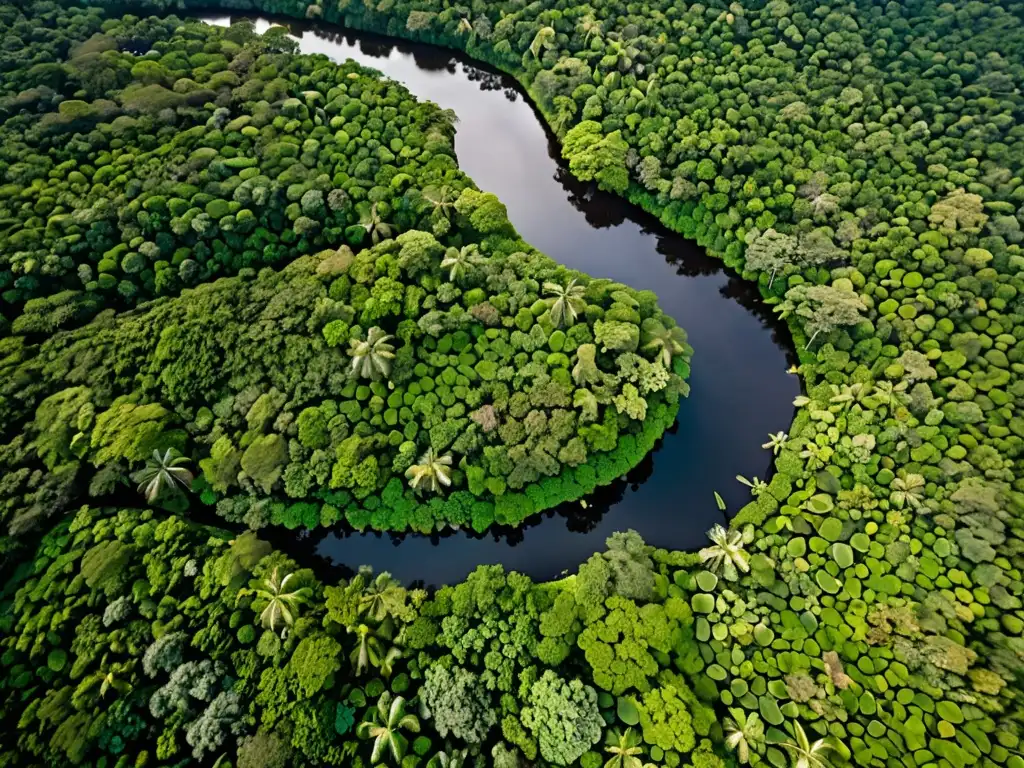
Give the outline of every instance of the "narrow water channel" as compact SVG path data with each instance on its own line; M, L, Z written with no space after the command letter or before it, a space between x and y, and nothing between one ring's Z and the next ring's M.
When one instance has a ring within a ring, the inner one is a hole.
M513 79L440 48L406 43L329 26L281 21L293 31L303 53L322 53L339 62L350 58L404 84L417 97L454 110L459 117L455 146L460 166L482 190L493 192L507 205L510 219L524 239L559 262L593 275L656 291L662 308L684 327L695 350L690 396L681 406L677 423L658 448L624 481L600 491L584 510L578 503L542 515L523 528L476 537L459 531L438 537L314 532L299 543L334 565L368 564L406 581L442 584L459 580L480 564L498 563L541 580L572 569L598 549L613 531L634 528L650 543L676 550L704 546L706 530L724 519L713 498L717 490L733 512L749 500L749 490L735 480L736 474L764 477L771 467L771 455L760 447L769 433L787 429L793 415L792 399L800 392L798 378L785 372L793 361L788 333L761 302L755 287L728 273L694 243L666 230L654 219L623 200L574 180L559 159L558 146ZM230 24L230 17L209 15L203 20L220 25ZM264 32L271 22L259 18L256 29Z

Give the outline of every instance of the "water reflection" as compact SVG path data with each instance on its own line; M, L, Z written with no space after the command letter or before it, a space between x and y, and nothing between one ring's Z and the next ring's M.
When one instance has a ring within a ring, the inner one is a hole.
M547 578L571 571L597 549L611 532L625 526L606 529L604 520L629 494L637 491L652 476L659 445L622 479L599 489L587 499L586 506L576 503L565 504L529 519L520 527L493 526L482 534L473 531L449 529L427 535L344 531L320 529L294 532L271 528L263 529L259 534L314 571L321 579L328 580L353 575L355 563L373 564L378 570L387 569L407 583L434 586L455 581L478 565L499 563L510 569ZM571 541L573 556L557 558L554 554L565 549L565 541ZM665 434L675 434L679 425L675 425ZM446 555L439 559L434 553Z
M760 448L768 433L786 429L793 417L792 400L799 390L797 379L784 373L792 361L788 331L763 304L756 289L657 220L619 198L573 178L561 162L558 144L511 78L438 48L391 41L374 35L288 22L304 53L321 53L339 61L351 58L405 84L419 99L429 99L459 115L455 145L460 165L483 190L494 192L508 207L510 219L526 240L566 266L656 292L661 306L685 328L695 349L690 398L682 404L676 426L628 477L596 493L585 509L576 503L534 518L523 529L490 531L484 536L448 531L441 535L396 537L338 531L303 534L297 543L292 532L275 534L284 544L323 556L316 563L350 564L368 563L410 582L447 583L461 578L479 564L500 563L538 578L549 578L584 561L614 531L634 527L651 543L684 550L704 545L706 529L722 519L713 499L716 490L734 511L750 500L749 490L735 481L736 474L764 477L770 472L771 455ZM264 31L270 23L261 19L256 28Z

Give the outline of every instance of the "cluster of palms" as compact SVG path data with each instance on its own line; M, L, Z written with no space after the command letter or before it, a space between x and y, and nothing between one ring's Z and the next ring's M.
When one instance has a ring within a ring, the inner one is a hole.
M764 724L758 713L729 708L730 717L725 720L726 746L736 752L737 760L741 765L750 764L753 756L763 751L766 744ZM792 768L829 768L828 753L836 750L836 746L824 737L811 742L799 721L792 721L794 739L781 742L779 746L789 752L792 760Z
M375 326L370 328L365 339L350 339L351 372L359 377L377 380L389 376L394 355L393 336ZM413 490L425 490L435 493L451 485L451 472L452 458L451 454L439 455L429 447L405 473ZM453 279L460 270L469 268L473 246L468 246L445 258L447 262L442 265L450 269Z
M359 599L358 612L360 623L347 628L347 632L356 637L356 644L349 656L356 676L360 676L373 669L379 670L385 679L390 679L396 662L402 657L402 649L395 644L395 618L401 611L405 603L406 592L399 582L386 572L378 575L365 589Z
M388 680L403 651L394 643L394 617L403 610L406 592L388 573L381 573L367 587L358 599L359 622L346 630L357 639L349 658L357 677L374 668ZM372 764L391 761L398 766L407 754L409 743L406 733L419 733L420 719L407 712L407 699L384 692L367 719L359 724L356 733L360 738L372 740ZM312 598L312 590L293 581L295 574L282 575L276 566L258 586L239 590L238 599L251 595L264 604L258 619L265 629L276 632L279 626L283 638L296 619L301 607ZM714 545L700 551L701 559L728 578L730 573L750 570L741 532L716 526L708 533ZM750 763L752 754L764 750L764 726L758 714L730 708L730 717L725 721L727 746L735 751L740 764ZM604 768L654 768L653 764L643 762L641 740L631 728L623 731L612 730L607 734L605 750L610 756ZM793 768L829 768L824 755L835 747L825 739L810 741L801 725L793 722L794 740L779 744L793 755ZM436 753L427 764L428 768L461 768L466 758L466 751ZM115 685L111 676L99 675L95 682L104 690Z
M738 762L742 765L750 764L752 755L763 751L765 744L765 732L764 725L758 713L748 713L738 709L729 709L731 717L725 719L726 745L736 753ZM644 762L640 738L631 728L624 731L612 730L608 732L605 742L605 752L611 755L603 768L655 768L654 764ZM825 755L836 748L824 738L811 742L799 722L793 721L794 740L782 742L778 744L792 755L792 768L830 768Z
M744 547L748 540L742 531L715 525L707 534L713 545L699 550L700 560L707 564L709 569L731 581L737 580L740 573L750 572L750 556ZM740 764L750 764L752 754L763 751L765 731L759 713L730 708L730 717L725 720L726 746L735 751ZM791 754L793 761L792 768L828 768L826 753L836 748L825 737L811 742L800 723L793 721L794 740L782 742L778 744ZM786 436L780 432L773 436L763 447L774 447L784 443ZM757 490L757 483L764 484L755 477L753 483L738 475L739 480ZM638 763L621 763L626 768L640 768Z

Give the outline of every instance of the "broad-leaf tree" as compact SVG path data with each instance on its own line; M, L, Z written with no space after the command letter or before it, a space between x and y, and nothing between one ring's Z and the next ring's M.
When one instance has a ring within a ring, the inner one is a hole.
M371 237L373 244L377 244L381 240L391 237L392 233L392 229L391 225L387 223L379 213L377 203L375 203L368 209L363 211L360 217L359 225L363 227Z
M616 730L610 730L606 735L604 751L612 756L606 762L604 768L642 768L643 762L640 756L643 752L640 738L630 727L623 732Z
M736 752L737 760L742 764L750 763L750 753L758 748L764 739L764 726L759 714L755 712L748 712L740 708L729 708L730 717L725 719L726 745Z
M817 739L812 744L800 723L793 721L795 740L784 742L780 745L790 753L792 760L792 768L829 768L829 764L827 757L828 752L834 750L834 746L823 738Z

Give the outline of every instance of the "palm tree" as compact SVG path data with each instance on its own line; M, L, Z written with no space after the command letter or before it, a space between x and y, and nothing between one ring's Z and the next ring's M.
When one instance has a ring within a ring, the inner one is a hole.
M613 756L606 762L604 768L642 768L643 762L638 755L642 754L639 738L630 727L623 734L615 730L609 731L606 740L605 751Z
M654 351L666 369L670 369L672 361L676 356L686 353L690 348L687 342L687 334L681 327L677 326L667 328L659 322L646 322L643 331L643 350Z
M757 497L766 491L768 487L767 483L756 476L751 480L741 475L737 475L736 480L750 488L752 496Z
M823 738L811 743L800 723L794 721L793 725L797 742L786 741L781 744L783 748L789 750L793 757L793 768L828 768L829 764L824 753L835 748Z
M355 732L360 739L374 739L371 757L372 764L381 763L385 758L385 753L390 754L395 764L400 764L406 753L409 740L400 732L404 730L415 734L420 731L419 719L414 715L405 713L406 701L401 695L392 699L390 692L384 692L378 701L376 708L371 712L370 719L360 723Z
M395 661L401 657L401 650L397 647L385 644L386 637L380 636L387 633L378 633L366 624L359 624L358 626L348 627L346 632L356 635L357 643L350 655L350 662L354 668L357 677L362 675L371 668L380 668L384 674L385 678L389 678Z
M552 101L555 110L551 124L552 128L557 135L561 136L569 126L576 114L577 109L576 102L569 97L560 95L554 97Z
M805 459L805 466L808 471L816 470L825 466L832 459L833 449L829 446L821 446L811 440L805 440L804 447L799 456Z
M774 455L778 455L780 451L784 448L788 439L788 434L784 431L780 431L776 433L769 433L769 441L760 446L764 449L771 449Z
M739 764L748 764L751 750L760 744L764 736L764 725L758 713L730 707L729 711L731 716L725 720L726 738L725 743L731 749L736 751Z
M274 632L279 621L283 621L282 638L294 622L300 607L312 597L312 588L302 587L289 591L289 583L295 574L288 574L282 579L279 574L279 568L275 566L270 576L263 580L262 587L241 589L238 594L236 600L251 594L259 600L265 600L267 604L259 616L263 627Z
M579 27L584 34L584 48L588 47L591 36L596 35L600 36L602 30L602 26L601 22L597 21L592 13L588 13L581 19Z
M453 751L450 754L444 751L437 752L426 764L426 768L463 768L468 757L468 749Z
M349 353L352 360L351 372L360 378L369 378L373 380L385 378L390 374L391 362L394 357L394 348L390 341L393 337L377 326L369 328L366 340L351 339Z
M455 283L459 278L464 276L474 269L478 261L479 249L476 244L468 244L459 249L450 246L446 251L441 263L442 269L450 269L449 281Z
M378 212L378 206L375 202L370 209L363 212L361 215L359 224L370 234L373 244L377 244L381 239L385 239L390 237L392 233L392 229L390 225L382 219Z
M716 571L721 570L725 578L729 580L737 580L738 576L737 569L745 573L749 571L749 555L744 548L743 534L739 531L734 529L728 529L717 523L707 534L714 545L700 550L699 554L701 561L710 563L711 570Z
M650 114L659 103L660 89L657 73L652 73L648 78L646 91L644 95L644 102L646 113Z
M135 474L134 479L139 483L138 489L145 497L148 503L152 503L167 489L175 489L179 487L185 490L189 490L193 479L192 473L183 466L190 460L185 457L176 455L174 449L168 448L161 454L158 449L154 449L151 458L147 460L146 465Z
M535 59L539 59L541 51L554 47L556 34L555 30L549 26L544 26L536 34L529 48L529 52Z
M418 490L422 488L436 493L444 486L451 486L451 472L452 456L448 454L441 456L436 455L432 447L429 447L419 458L417 463L409 467L406 471L406 477L410 479L410 484L413 489Z
M585 286L577 284L577 280L573 277L565 287L553 282L544 282L543 287L544 293L551 297L550 314L552 321L556 327L573 325L578 315L585 307L584 295Z
M368 616L372 620L379 623L384 621L389 617L398 617L405 607L407 592L400 582L393 578L390 573L385 571L377 575L359 598L359 614Z
M450 211L454 206L456 197L451 188L447 185L440 186L428 186L423 189L422 195L422 199L427 202L432 209L432 215L437 216L450 217Z
M882 381L875 384L873 389L869 397L872 407L876 407L886 406L891 413L897 408L905 403L907 399L905 392L907 385L907 381L902 381L895 385L888 381Z
M914 473L905 473L901 471L901 475L892 480L890 499L895 506L901 509L905 504L917 510L922 504L923 493L925 488L925 480L922 475Z

